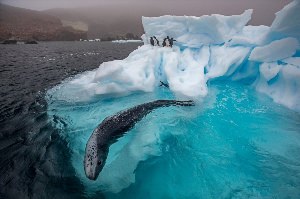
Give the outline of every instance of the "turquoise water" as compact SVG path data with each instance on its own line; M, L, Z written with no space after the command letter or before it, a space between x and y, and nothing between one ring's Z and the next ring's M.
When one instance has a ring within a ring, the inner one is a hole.
M154 93L135 93L127 96L94 100L90 102L80 103L73 103L55 100L56 90L49 91L48 102L48 113L54 125L59 128L62 136L67 142L72 157L71 161L77 175L85 189L85 196L95 198L104 196L108 198L300 198L300 114L274 103L270 98L242 85L230 82L219 81L210 83L208 96L198 101L196 107L171 107L158 109L152 112L116 143L111 146L107 162L97 181L90 181L85 176L83 168L84 151L86 143L93 130L104 118L124 109L143 103L157 99L174 99L173 94L167 88L158 88Z

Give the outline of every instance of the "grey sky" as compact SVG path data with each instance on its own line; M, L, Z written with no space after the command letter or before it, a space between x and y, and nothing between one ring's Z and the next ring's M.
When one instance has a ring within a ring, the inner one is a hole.
M133 12L140 8L147 8L163 10L163 13L167 14L182 15L191 15L200 16L204 14L214 14L214 13L227 15L240 14L244 9L254 8L254 14L252 23L256 25L261 24L269 25L272 21L274 17L274 13L280 10L284 5L288 4L291 0L0 0L2 2L10 5L37 10L43 10L53 8L74 8L78 7L105 6L110 7L114 5L118 6L121 10L122 5L126 5L127 8L130 3Z

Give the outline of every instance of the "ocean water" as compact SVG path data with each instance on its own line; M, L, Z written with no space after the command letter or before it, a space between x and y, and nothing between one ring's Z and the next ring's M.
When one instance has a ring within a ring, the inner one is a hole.
M97 198L99 193L106 198L283 198L287 197L298 198L300 194L300 115L272 102L269 98L245 86L225 81L211 82L209 87L210 93L206 98L198 102L195 107L175 107L161 108L152 112L116 143L111 146L107 162L97 181L90 181L85 176L82 163L86 143L93 130L104 118L124 109L146 102L158 99L175 99L172 94L167 88L161 88L153 93L137 93L129 96L99 100L88 103L74 103L51 100L59 92L55 89L49 91L48 108L48 114L55 118L53 122L68 143L71 156L70 160L77 176L84 188L86 197Z
M58 77L55 81L47 75L47 70L52 70L52 65L48 61L37 64L38 69L44 69L40 76L36 76L34 70L28 78L29 82L38 77L42 85L32 92L32 86L24 87L33 93L27 102L22 96L27 96L15 90L0 94L7 101L12 91L18 98L11 96L9 99L19 101L28 106L16 112L15 103L1 103L1 124L2 133L0 145L0 177L1 195L10 198L300 198L300 114L274 103L271 99L248 86L224 80L209 82L209 95L198 101L194 107L168 107L155 110L138 123L124 136L111 146L105 167L96 181L90 181L85 176L83 168L84 151L86 143L93 130L104 118L124 109L143 103L158 99L175 99L174 95L166 88L160 87L151 93L134 93L128 96L121 96L113 98L101 98L83 103L68 102L56 100L56 95L60 95L59 86L65 83L64 79L94 68L107 59L99 59L98 51L113 54L118 49L120 59L137 47L137 44L99 44L61 43L42 44L52 51L63 48L61 55L77 53L84 51L96 53L75 60L71 57L66 58L66 62L74 61L69 65L65 65L61 58L55 58L57 62L62 63L64 70L74 71L74 65L81 69L61 75L60 67L52 72ZM13 108L7 116L5 107ZM74 49L71 53L66 53L66 49ZM25 70L17 67L16 71ZM7 71L10 67L4 67Z
M141 44L114 44L109 42L41 42L36 45L0 45L0 198L81 198L83 192L80 181L77 180L72 167L69 163L69 150L65 141L61 139L57 129L48 121L47 104L45 97L47 90L60 83L65 79L88 70L96 69L102 62L118 59L123 59Z

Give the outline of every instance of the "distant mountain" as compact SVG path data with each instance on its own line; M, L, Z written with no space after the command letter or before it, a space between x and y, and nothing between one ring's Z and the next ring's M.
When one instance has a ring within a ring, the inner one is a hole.
M60 19L42 12L36 11L10 6L4 4L0 4L0 40L10 39L23 40L37 40L41 41L62 40L73 40L86 39L87 35L85 31L77 30L72 27L68 27L64 26Z

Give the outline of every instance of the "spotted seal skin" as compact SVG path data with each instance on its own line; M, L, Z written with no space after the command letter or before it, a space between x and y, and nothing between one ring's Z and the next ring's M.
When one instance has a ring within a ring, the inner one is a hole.
M162 100L159 100L143 104L142 104L118 113L112 116L110 116L104 119L93 132L88 141L85 149L84 168L86 176L91 180L96 180L99 174L103 168L105 164L109 150L110 145L117 141L117 139L121 137L128 131L133 128L135 124L148 114L153 110L157 108L171 106L193 106L195 102L191 101Z

